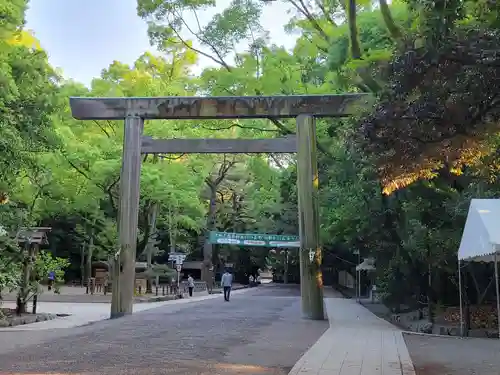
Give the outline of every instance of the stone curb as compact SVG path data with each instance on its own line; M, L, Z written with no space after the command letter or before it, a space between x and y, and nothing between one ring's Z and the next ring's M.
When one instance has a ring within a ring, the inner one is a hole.
M463 336L465 337L448 335L433 334L418 332L402 330L403 335L407 335L424 336L429 337L446 338L461 339L459 340L466 339L475 339L478 337L471 337Z
M161 302L174 300L179 299L177 295L170 295L166 296L156 296L148 298L140 299L134 299L134 301L133 302L138 304L142 303L146 303Z
M57 314L43 313L39 313L33 315L33 314L22 316L15 316L12 320L8 321L4 319L0 319L0 328L11 328L47 321L56 319L58 316Z

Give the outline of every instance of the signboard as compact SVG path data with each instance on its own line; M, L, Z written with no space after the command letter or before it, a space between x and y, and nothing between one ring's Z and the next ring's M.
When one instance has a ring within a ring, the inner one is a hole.
M168 261L173 262L175 262L178 266L178 264L182 265L186 257L186 254L182 253L169 253L169 256Z
M176 268L177 272L181 272L182 268L182 264L176 264Z
M239 233L219 232L211 231L209 237L209 242L212 244L226 244L242 246L274 247L282 247L299 248L300 244L299 237L292 235L283 235L261 234L245 234Z

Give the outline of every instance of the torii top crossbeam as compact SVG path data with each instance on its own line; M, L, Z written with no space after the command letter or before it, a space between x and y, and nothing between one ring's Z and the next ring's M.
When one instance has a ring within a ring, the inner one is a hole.
M369 97L365 94L352 94L326 95L259 96L221 97L161 97L147 98L143 97L111 98L71 97L70 102L73 117L82 120L105 120L122 119L128 116L136 116L145 119L217 119L246 118L291 118L303 114L313 115L317 117L345 117L353 114L356 105L362 104L362 100Z

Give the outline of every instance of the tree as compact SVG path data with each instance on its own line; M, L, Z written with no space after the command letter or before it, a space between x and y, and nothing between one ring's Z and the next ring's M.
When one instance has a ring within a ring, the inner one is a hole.
M467 164L476 163L481 156L494 150L491 143L497 131L497 105L496 80L499 74L495 48L498 41L498 31L491 20L491 14L497 10L495 5L484 5L484 12L472 6L472 14L465 12L465 2L457 1L447 4L445 12L440 1L431 6L425 2L414 1L409 4L417 11L421 11L416 32L407 38L405 45L390 63L386 76L388 84L375 110L361 121L360 133L363 145L369 153L376 154L381 176L387 193L422 178L433 178L443 169L456 170Z

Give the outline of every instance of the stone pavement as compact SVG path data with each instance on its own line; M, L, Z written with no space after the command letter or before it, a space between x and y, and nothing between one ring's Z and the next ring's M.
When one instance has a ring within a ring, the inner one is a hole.
M165 374L180 375L213 374L242 375L286 375L305 351L315 343L328 327L327 321L316 322L301 319L299 287L268 285L235 292L230 302L224 302L221 295L209 296L195 303L181 301L165 302L162 306L118 319L102 321L86 326L69 329L22 332L1 332L0 337L0 347L5 334L15 340L14 334L24 335L25 342L35 339L35 345L25 345L5 350L0 349L0 374L7 374L108 374L113 375L123 374L146 375ZM48 339L39 338L40 334L47 334ZM65 332L63 336L56 336L56 332Z
M0 328L0 332L5 331L23 331L46 330L77 327L104 320L109 319L111 303L100 303L94 302L90 303L74 302L76 303L58 302L40 302L36 305L38 313L61 314L68 314L69 316L57 318L52 320L6 328ZM175 300L158 302L144 303L134 303L134 313L168 305L182 304L216 298L220 299L220 295L208 295L207 292L194 293L193 297ZM15 308L15 302L4 302L1 307ZM245 290L240 291L234 291L233 293L240 293Z
M295 365L288 375L414 375L415 371L401 332L398 328L375 316L361 305L350 299L326 298L325 303L329 319L330 327L302 358Z

